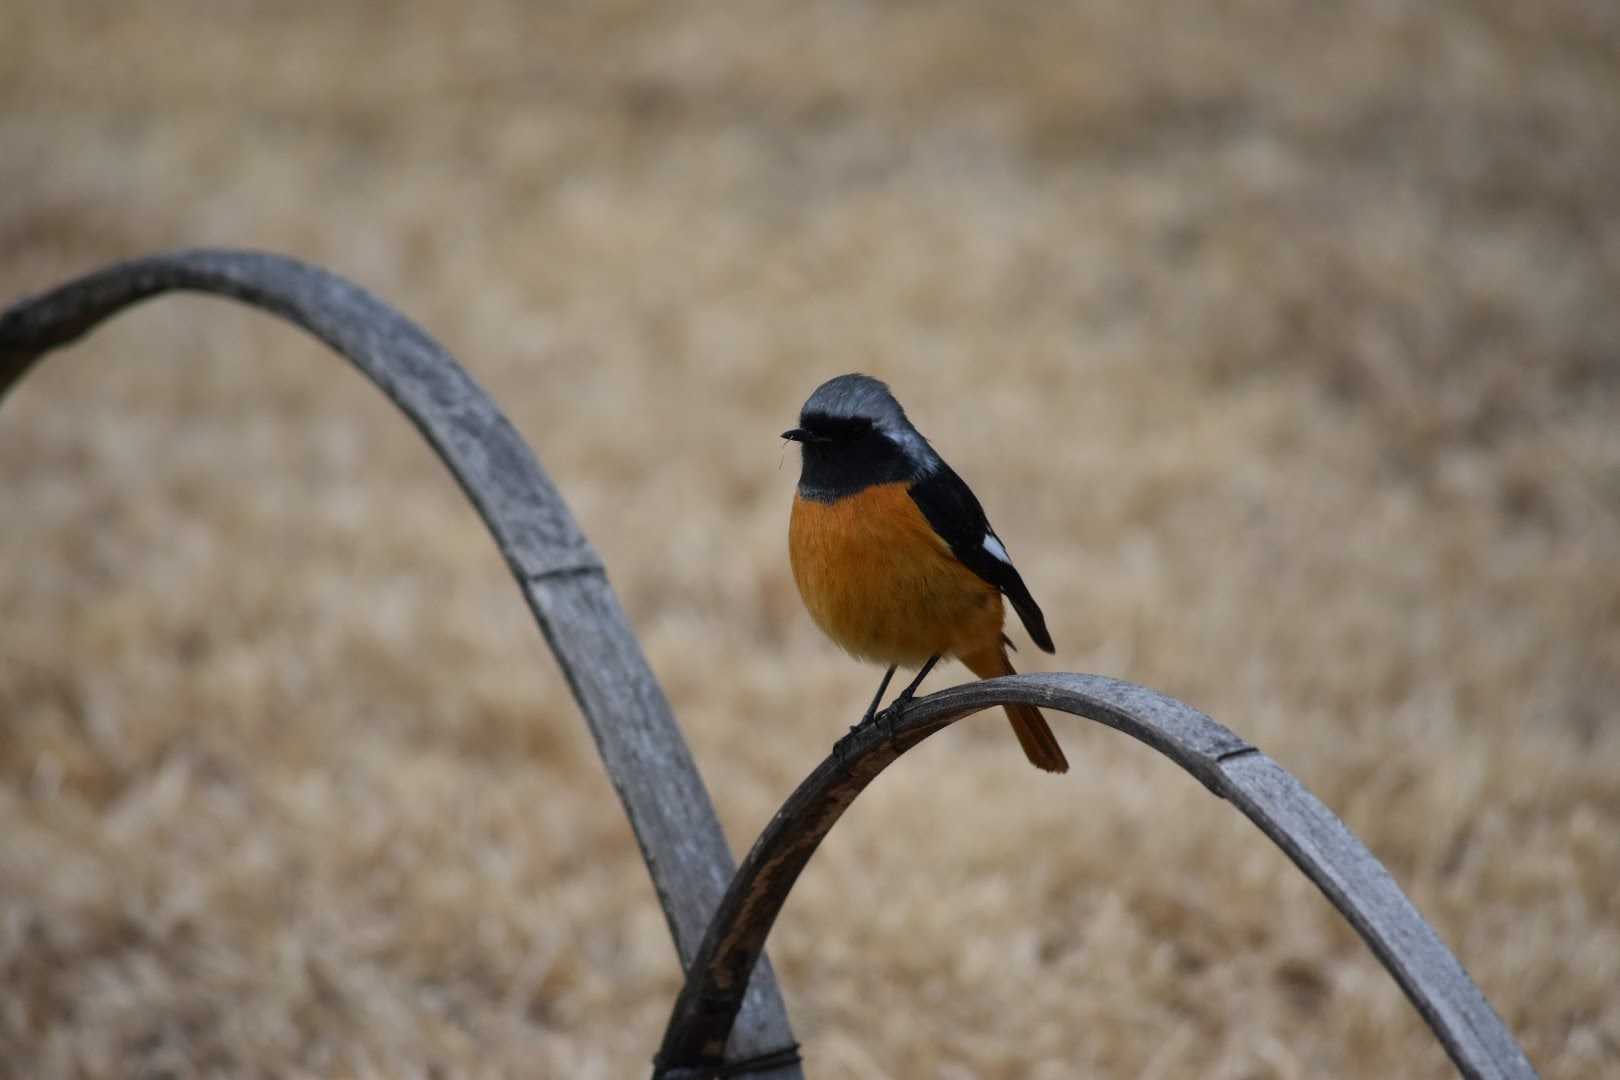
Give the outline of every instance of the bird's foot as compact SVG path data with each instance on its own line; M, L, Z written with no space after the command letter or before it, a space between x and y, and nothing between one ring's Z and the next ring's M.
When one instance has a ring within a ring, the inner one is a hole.
M851 744L858 734L874 724L879 725L887 739L892 739L892 725L888 718L892 708L876 711L876 701L872 705L858 722L851 726L846 734L838 739L833 748L833 756L842 767L849 764Z
M908 688L896 697L890 704L874 717L874 721L884 726L889 737L892 738L893 728L894 723L903 711L915 697L915 688Z
M892 743L894 739L894 723L903 704L903 700L898 699L869 719L870 723L874 724L887 742Z

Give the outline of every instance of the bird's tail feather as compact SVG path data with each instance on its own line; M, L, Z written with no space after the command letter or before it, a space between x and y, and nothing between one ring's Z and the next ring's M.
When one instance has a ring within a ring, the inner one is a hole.
M1041 712L1033 706L1022 704L1007 704L1004 708L1016 736L1028 760L1039 769L1056 773L1066 773L1070 767L1053 732ZM999 645L995 649L962 657L964 664L979 678L989 678L1016 673L1004 651Z

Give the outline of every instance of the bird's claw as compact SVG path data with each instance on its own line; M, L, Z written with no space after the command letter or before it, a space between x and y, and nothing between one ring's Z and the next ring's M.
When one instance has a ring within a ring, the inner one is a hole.
M876 726L886 741L892 743L894 736L894 722L898 711L903 702L897 701L870 718L870 722Z
M833 757L842 766L849 765L850 745L857 735L869 727L876 726L886 741L892 742L894 735L893 724L894 716L901 702L896 702L883 710L867 712L858 723L850 727L847 733L836 741L833 748Z

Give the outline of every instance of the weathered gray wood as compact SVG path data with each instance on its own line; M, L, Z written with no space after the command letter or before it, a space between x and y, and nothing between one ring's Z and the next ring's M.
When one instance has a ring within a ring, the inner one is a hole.
M1224 761L1220 766L1228 784L1224 795L1281 847L1316 883L1364 939L1402 987L1462 1071L1469 1076L1503 1078L1533 1075L1529 1062L1454 955L1444 945L1388 873L1342 821L1272 759L1258 752Z
M1387 873L1345 825L1273 761L1198 710L1146 688L1098 676L1056 673L1019 675L958 686L912 701L881 724L867 724L846 738L792 794L749 852L717 910L671 1016L654 1070L658 1080L705 1076L725 1048L729 1024L773 923L800 872L847 807L882 770L917 743L959 719L994 705L1027 703L1092 719L1139 739L1174 760L1217 795L1229 799L1279 845L1353 925L1395 977L1465 1077L1522 1079L1536 1076L1528 1059L1471 979Z
M689 965L734 866L717 817L661 688L651 672L594 552L533 453L484 391L421 329L364 290L324 270L283 257L254 252L205 250L165 254L111 266L14 305L0 315L0 399L36 362L130 305L169 291L184 290L224 296L273 313L305 329L351 361L394 401L435 449L480 514L519 584L576 697L631 822L684 967ZM779 1053L794 1046L784 1006L767 966L756 974L728 1051L731 1060L776 1060L747 1074L784 1080L802 1076L795 1055Z

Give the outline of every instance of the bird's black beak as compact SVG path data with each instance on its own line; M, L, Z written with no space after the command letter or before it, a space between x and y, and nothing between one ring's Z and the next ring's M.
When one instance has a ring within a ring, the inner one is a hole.
M802 443L808 441L810 437L810 433L804 429L800 428L794 428L783 432L781 436L784 439Z

